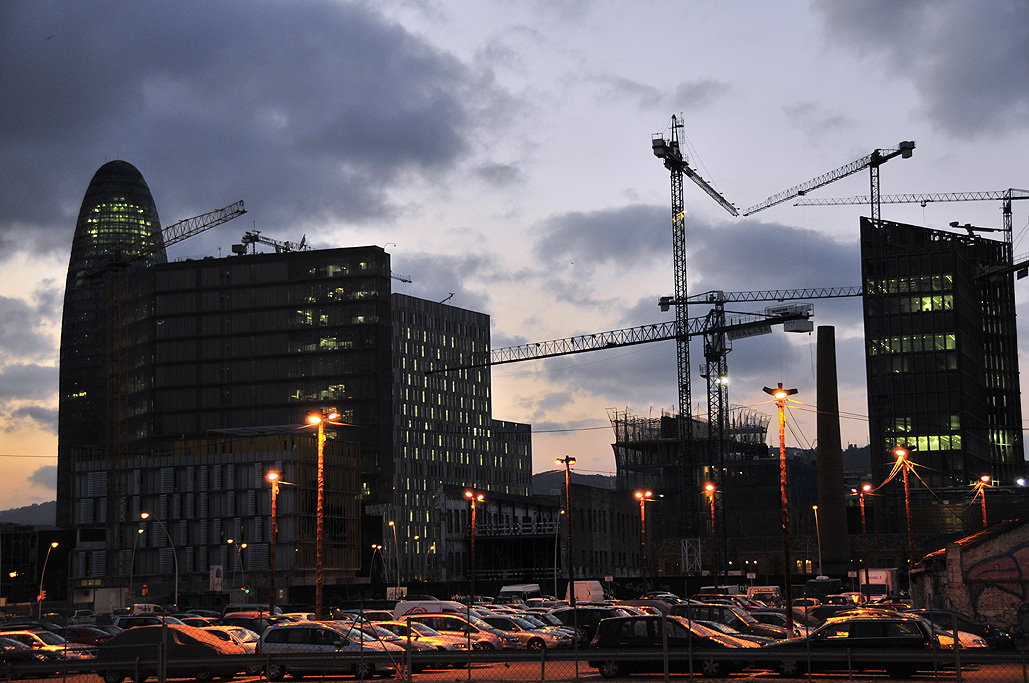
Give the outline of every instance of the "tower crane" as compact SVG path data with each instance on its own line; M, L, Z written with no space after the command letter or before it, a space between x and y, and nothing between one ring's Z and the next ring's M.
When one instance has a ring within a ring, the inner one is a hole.
M1002 208L1004 240L1007 246L1006 258L1009 262L1005 265L1012 270L1020 270L1014 265L1013 239L1012 201L1025 199L1029 199L1029 191L1020 189L1011 188L1001 191L984 191L941 193L918 193L883 195L878 198L881 203L919 203L923 207L932 202L1002 201ZM796 202L796 206L826 206L868 204L871 198L865 196L854 196L852 197L824 198L805 198Z
M880 215L879 202L879 167L885 162L898 156L905 159L910 158L915 147L915 141L901 141L896 148L877 149L868 155L834 170L769 197L764 201L749 208L744 213L745 217L798 196L802 196L813 190L860 171L866 168L870 168L871 209L873 224L878 225Z
M674 291L677 299L683 300L687 299L687 255L685 233L684 177L688 177L731 215L737 216L739 211L694 170L680 148L680 133L683 127L681 120L672 115L669 139L660 134L653 134L652 139L652 151L670 173ZM690 424L691 404L690 363L689 340L685 333L688 323L685 309L676 308L676 324L681 334L676 344L679 414L679 435L682 450L679 465L679 489L683 491L693 491L697 489L697 482L693 480L693 469L688 463L692 456L690 447L692 429ZM684 506L680 514L681 525L691 520L695 529L697 518L697 496L683 496Z
M241 243L232 245L232 252L238 255L245 254L248 244L251 248L251 253L256 253L256 244L260 243L274 248L276 253L285 253L314 250L311 246L306 244L306 235L304 235L299 243L277 240L263 236L257 229L245 232L241 239ZM390 274L392 278L402 282L409 283L413 282L410 277L398 274L391 270Z

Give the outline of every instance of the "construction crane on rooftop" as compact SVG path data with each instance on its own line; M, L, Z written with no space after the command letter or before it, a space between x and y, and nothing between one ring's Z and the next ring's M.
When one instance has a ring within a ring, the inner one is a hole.
M280 241L264 236L257 230L248 231L242 236L240 244L233 244L232 252L238 255L246 254L248 244L252 253L256 253L256 244L260 243L274 248L276 253L285 253L314 250L311 246L306 244L306 235L298 242ZM412 283L411 277L398 274L390 270L390 277L405 283Z
M681 150L680 142L683 125L680 119L673 115L671 120L670 135L667 139L661 133L652 135L652 153L661 160L670 174L674 293L677 300L685 300L688 296L687 273L687 253L685 233L684 177L688 177L731 215L738 216L738 210L694 170ZM693 477L694 468L690 466L691 452L691 392L689 338L686 334L688 323L686 310L676 307L676 324L680 332L676 345L679 415L680 456L678 485L680 491L696 493L682 496L683 503L679 523L685 526L692 523L691 530L697 529L699 491L698 484Z
M1008 253L1009 266L1014 266L1013 249L1013 232L1012 201L1025 199L1029 199L1029 191L1020 189L1010 188L1002 191L984 191L941 193L917 193L882 195L877 199L881 203L918 203L923 207L935 202L998 201L1002 202L1003 231ZM872 198L866 196L854 196L852 197L822 198L804 198L796 202L795 206L832 206L869 204Z

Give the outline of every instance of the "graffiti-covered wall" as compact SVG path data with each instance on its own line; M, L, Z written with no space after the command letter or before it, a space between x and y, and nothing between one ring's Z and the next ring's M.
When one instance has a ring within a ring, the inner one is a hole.
M1029 520L1011 520L992 525L983 531L950 544L946 548L926 556L912 574L912 597L917 607L949 608L1009 630L1016 624L1018 608L1029 601Z

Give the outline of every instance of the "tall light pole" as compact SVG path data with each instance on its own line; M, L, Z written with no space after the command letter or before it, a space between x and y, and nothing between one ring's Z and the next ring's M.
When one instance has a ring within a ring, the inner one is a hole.
M910 501L909 477L908 474L911 464L909 457L909 450L903 446L897 446L894 450L898 466L902 469L904 488L907 533L908 537L909 561L908 572L914 567L915 558Z
M575 608L574 572L574 562L572 538L573 537L572 526L573 519L572 508L570 502L570 466L576 462L575 458L567 454L565 458L555 460L555 464L563 464L565 469L566 514L567 530L567 549L569 576L568 593L569 591L569 606Z
M862 540L865 571L865 581L866 591L869 583L869 550L865 512L865 504L864 495L872 491L872 486L867 483L862 485L860 492L856 489L852 489L852 493L858 494L859 502L862 531Z
M644 491L638 490L634 494L640 505L641 535L641 560L643 591L643 595L645 598L648 591L647 571L646 533L645 510L645 502L652 501L653 492L649 490Z
M277 500L280 474L273 470L267 473L266 478L271 484L271 510L269 548L269 616L274 614L276 595L275 575L276 571L277 514Z
M797 389L784 389L781 381L776 388L763 387L763 391L772 396L778 410L778 418L780 453L780 490L784 564L784 588L786 623L787 632L792 632L793 628L792 598L791 559L789 531L789 517L787 487L787 466L785 444L785 404L788 397L797 393Z
M561 515L565 515L565 510L560 510L556 520L555 529L554 567L554 572L553 576L554 588L553 586L555 600L558 594L558 567L559 545L559 538Z
M394 544L396 560L396 583L397 593L396 598L399 599L399 592L401 580L400 575L400 567L401 565L398 541L396 525L394 520L390 520L388 524L392 529L394 540Z
M989 475L982 475L979 480L979 481L974 484L977 494L981 496L981 508L983 528L985 529L988 525L986 505L986 495L985 490L989 485L991 478Z
M324 525L324 498L325 488L324 465L325 423L338 419L339 415L336 411L325 412L308 414L307 424L317 426L317 493L316 516L316 564L315 587L315 620L321 620L323 612L323 593L324 577L323 573Z
M50 543L40 575L40 580L39 591L37 597L38 607L37 618L41 619L42 604L44 597L43 585L46 568L50 554L59 544L59 543L55 541Z
M241 554L243 549L247 548L248 544L244 542L240 543L235 543L234 539L229 538L226 542L230 546L234 544L236 545L237 555L237 561L233 569L233 583L236 584L236 573L241 567ZM244 568L243 571L243 582L246 583L246 573Z
M177 550L173 540L164 522L158 517L147 512L144 512L139 515L141 519L146 520L152 516L158 523L164 531L173 552L174 574L174 602L176 607L178 606L179 584L179 567L177 557Z
M133 594L134 568L134 560L136 549L138 545L139 538L145 530L141 527L136 530L136 534L134 538L133 548L130 561L130 572L129 593L128 597L130 602Z
M380 544L372 544L371 547L373 551L370 561L369 570L369 582L372 578L375 554L378 552L383 563L383 568L384 580L385 578L385 564L383 552L383 546Z
M818 514L818 506L813 504L812 508L814 512L814 518L816 526L816 539L818 554L818 574L820 577L823 573L822 564L822 552L820 534L820 530Z
M712 551L713 563L712 572L715 590L719 588L719 570L718 553L717 549L718 543L716 527L715 500L715 496L717 489L713 483L707 483L705 486L705 491L709 500L712 544Z
M469 605L473 603L476 595L475 588L475 548L476 526L476 502L484 502L484 495L467 489L464 494L466 498L470 501L471 509L470 544L470 561L469 565L470 587L470 592Z

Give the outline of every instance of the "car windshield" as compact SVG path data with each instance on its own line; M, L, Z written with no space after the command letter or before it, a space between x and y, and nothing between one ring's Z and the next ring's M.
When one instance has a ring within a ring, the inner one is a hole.
M519 617L533 628L545 627L546 623L534 615L525 615L521 617Z
M48 631L41 631L35 634L48 645L64 645L68 643L65 639L58 635Z
M410 627L421 635L432 637L440 637L441 635L439 632L425 624L414 621L407 622Z
M524 629L532 629L539 628L525 618L521 617L511 617L511 620L520 627Z

